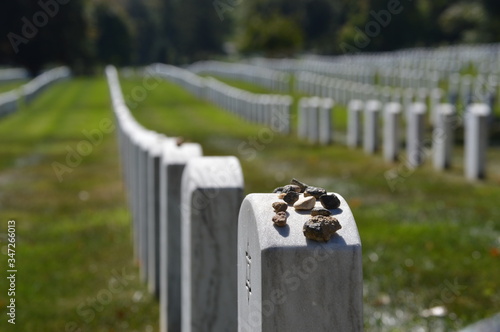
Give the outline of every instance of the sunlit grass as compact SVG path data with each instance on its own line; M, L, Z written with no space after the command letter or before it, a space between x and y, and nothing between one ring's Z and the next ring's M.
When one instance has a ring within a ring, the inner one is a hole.
M6 92L17 88L26 83L29 80L11 80L13 81L1 82L0 80L0 93Z
M158 303L149 296L144 285L139 280L137 268L134 264L130 238L130 221L119 170L115 133L103 133L101 142L95 141L90 154L82 157L80 164L61 175L63 181L59 182L52 166L53 161L67 166L68 149L76 150L80 141L87 140L82 131L99 130L99 123L104 119L112 120L107 86L104 78L94 79L78 79L56 84L38 97L31 105L0 121L0 227L2 234L6 233L8 219L17 221L17 241L16 254L18 274L16 300L17 310L16 325L7 324L5 309L7 303L5 278L0 281L1 331L138 331L157 330L158 316ZM2 246L5 246L5 234L1 236ZM0 255L5 264L8 256Z

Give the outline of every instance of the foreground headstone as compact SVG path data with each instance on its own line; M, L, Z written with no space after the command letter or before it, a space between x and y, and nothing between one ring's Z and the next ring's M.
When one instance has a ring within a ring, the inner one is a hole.
M384 159L389 162L397 161L400 147L400 134L401 118L402 108L400 103L391 102L385 105L384 110L384 124L383 147L383 151Z
M181 179L187 162L191 159L202 156L201 145L193 143L186 143L179 146L172 140L164 145L160 170L160 222L158 234L159 247L158 256L158 275L160 286L159 292L160 302L160 332L181 331L181 208Z
M455 119L456 113L455 106L450 104L440 104L435 106L436 118L435 127L433 131L433 154L434 168L438 170L443 170L449 168L451 164L454 137L453 133L455 124Z
M278 199L276 194L251 194L246 197L240 209L238 231L238 332L285 331L289 332L316 331L362 331L363 326L362 313L362 290L363 286L361 252L361 244L356 224L349 207L342 197L338 196L341 202L340 208L332 211L334 217L338 219L342 227L327 243L321 243L306 239L303 233L303 225L310 217L309 213L298 213L289 209L287 225L283 227L273 226L272 218L275 214L271 205Z
M370 100L365 103L364 129L363 144L365 153L373 154L377 151L379 143L379 114L381 110L382 106L381 102L377 100Z
M471 104L468 108L464 125L465 147L465 154L464 158L465 166L465 174L467 179L473 180L485 177L486 157L486 150L488 143L488 120L492 111L487 104Z
M235 331L237 327L237 277L236 273L237 255L237 225L239 208L243 197L243 178L239 161L234 157L202 157L189 160L182 178L182 190L181 213L182 217L181 240L182 260L181 264L182 322L182 331Z
M347 145L352 148L360 147L362 138L362 124L361 120L363 109L364 103L360 100L354 99L349 102L348 107L348 124L347 141Z
M409 108L407 112L408 116L407 131L407 151L408 165L411 167L416 167L423 163L425 157L424 150L424 125L426 109L426 105L423 103L414 103L409 105Z

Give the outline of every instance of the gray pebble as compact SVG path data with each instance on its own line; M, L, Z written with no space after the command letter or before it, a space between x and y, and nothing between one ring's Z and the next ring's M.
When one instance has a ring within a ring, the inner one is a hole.
M319 215L324 216L329 216L333 213L327 209L323 207L314 207L311 212L311 216L315 216Z

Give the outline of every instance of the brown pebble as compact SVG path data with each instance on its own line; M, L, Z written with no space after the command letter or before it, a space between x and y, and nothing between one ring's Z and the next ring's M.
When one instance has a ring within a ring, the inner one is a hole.
M280 199L284 199L284 198L286 195L286 193L279 193L278 198Z
M284 202L275 202L271 204L274 209L274 212L279 212L286 211L287 209L287 204Z
M311 212L311 216L315 216L319 215L324 216L330 216L332 214L330 210L323 208L325 207L314 207Z
M311 217L304 225L303 228L303 232L306 238L312 240L319 242L328 242L335 233L342 228L339 222L336 218L329 216L321 216L320 215Z
M299 200L300 194L292 191L287 193L286 193L284 197L282 198L287 204L292 205Z
M294 203L293 207L297 210L310 210L315 206L316 200L314 197L310 196L311 197L303 197Z
M287 222L287 216L286 212L282 211L281 212L277 212L276 215L273 216L272 220L275 225L281 227L285 226Z

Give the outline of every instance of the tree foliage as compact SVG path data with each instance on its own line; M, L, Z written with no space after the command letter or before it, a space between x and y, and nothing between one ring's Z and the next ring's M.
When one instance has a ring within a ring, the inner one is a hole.
M19 65L27 67L34 76L45 66L56 64L67 64L80 73L91 72L94 67L110 63L118 65L141 65L157 62L180 64L216 57L224 53L224 44L228 42L237 46L241 53L280 57L306 52L325 54L383 51L419 46L432 46L455 43L500 42L500 2L496 0L310 0L135 0L11 0L0 2L0 65Z

